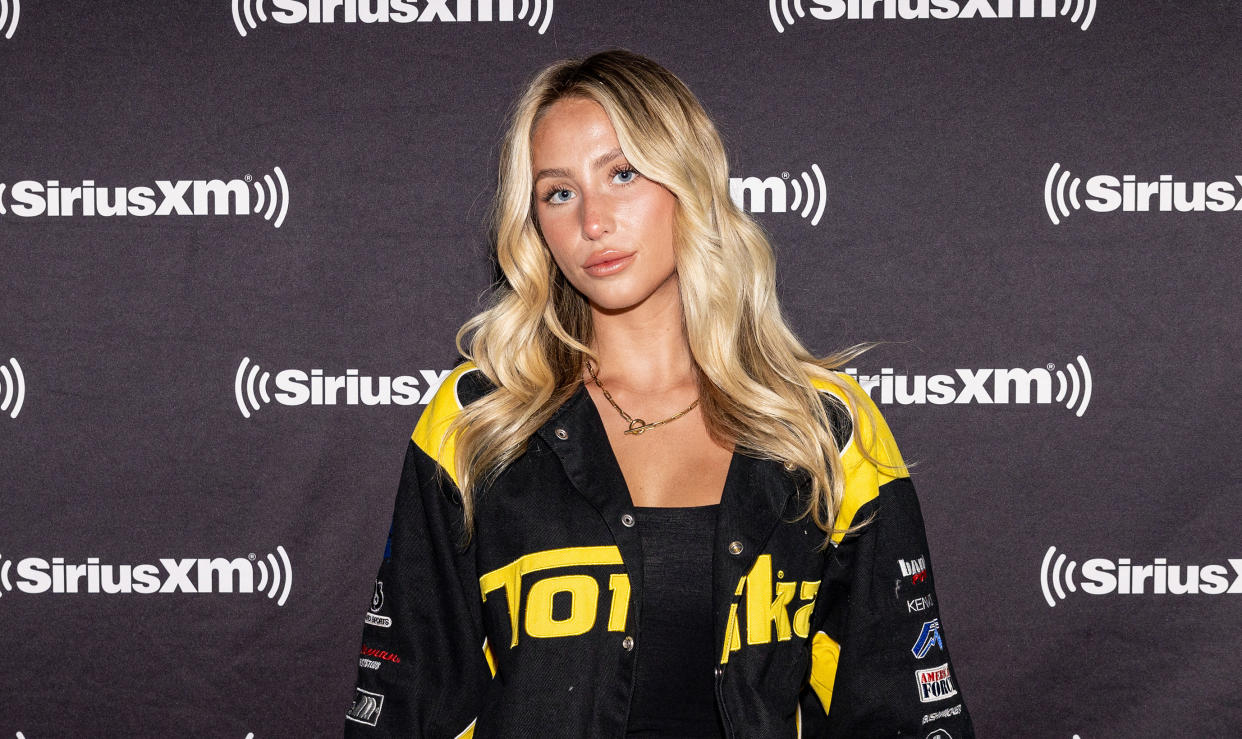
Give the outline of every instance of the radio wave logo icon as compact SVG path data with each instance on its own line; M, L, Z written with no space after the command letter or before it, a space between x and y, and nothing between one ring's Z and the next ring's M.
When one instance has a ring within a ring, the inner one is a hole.
M1045 18L1068 17L1071 23L1085 31L1089 28L1095 14L1096 0L1063 0L1059 9L1055 0L942 0L901 3L886 1L881 8L876 9L877 0L809 0L810 10L803 9L803 0L769 0L769 14L777 31L783 33L786 27L795 24L795 18L805 18L808 14L816 20L869 20L879 18L887 20L963 19L982 18Z
M271 374L265 371L260 375L260 366L256 363L251 365L249 357L244 357L239 365L235 378L235 397L239 408L244 418L250 418L251 410L257 411L261 407L260 398L263 404L269 404L271 400L267 389Z
M251 30L257 29L259 22L266 22L268 18L264 10L264 0L232 0L232 10L234 22L237 29L242 37L247 36L247 27ZM259 21L256 22L256 15Z
M5 39L11 39L15 33L20 15L20 0L0 0L0 29L3 29Z
M546 4L540 2L542 0L534 0L530 5L531 10L527 23L530 27L534 27L539 21L541 13L543 14L542 22L539 26L538 32L541 36L545 32L551 20L554 7L554 0L546 0ZM522 4L518 14L518 18L523 20L527 19L528 4L527 0L522 0Z
M785 29L785 25L791 25L795 22L793 15L790 14L791 6L799 18L803 18L806 14L802 6L802 0L769 0L769 10L771 18L775 27L778 32L783 33ZM783 26L780 18L783 16L785 23ZM780 14L778 14L778 2L780 7Z
M4 592L12 592L13 588L9 575L12 564L12 560L5 559L0 554L0 597L2 597Z
M1077 25L1081 22L1081 28L1084 32L1088 29L1094 16L1096 8L1096 0L1064 0L1059 12L1061 16L1069 16L1071 23Z
M277 593L280 593L276 604L283 607L287 599L292 586L293 574L291 563L283 546L278 545L275 550L280 557L279 561L272 553L267 553L265 559L256 559L254 554L249 555L252 561L258 568L260 574L256 589L259 593L265 591L268 599L277 599ZM269 583L269 571L271 574Z
M273 168L276 180L269 174L263 175L262 184L248 174L245 179L253 186L256 196L255 203L253 209L253 214L261 214L265 221L273 222L274 228L280 228L284 221L288 210L289 202L289 190L287 181L279 166Z
M1082 205L1077 197L1082 178L1072 176L1068 169L1061 169L1060 163L1054 163L1051 168L1046 178L1044 190L1045 207L1053 225L1059 225L1062 218L1068 217L1072 211L1081 209Z
M415 0L300 0L272 0L276 8L269 13L265 8L265 0L232 0L232 13L235 26L242 38L257 29L260 23L271 21L282 24L380 23L441 22L489 22L494 21L511 22L515 21L514 0L457 0L454 8L450 8L450 0L427 0L420 12ZM515 19L524 21L541 35L546 32L554 13L554 0L522 0Z
M821 168L813 163L809 171L803 171L796 178L785 170L779 177L773 176L762 179L755 177L731 177L729 181L730 197L739 208L753 213L774 212L797 212L805 219L810 219L812 227L818 225L825 210L828 190Z
M1055 374L1058 384L1058 393L1054 401L1065 403L1066 408L1074 410L1077 417L1083 416L1089 404L1092 391L1092 378L1089 366L1082 355L1076 356L1077 366L1073 363L1067 363L1065 372L1055 369ZM1050 372L1054 370L1055 365L1049 364L1047 368Z
M1076 561L1069 560L1067 565L1067 556L1063 553L1056 555L1056 546L1050 546L1043 559L1041 567L1041 588L1046 601L1050 607L1055 607L1057 600L1064 600L1068 597L1066 591L1072 593L1077 591L1074 576L1074 572L1077 566Z
M18 415L23 405L25 394L25 381L20 365L16 359L11 357L8 364L0 364L0 389L3 393L3 397L0 401L0 412L7 412L14 420Z

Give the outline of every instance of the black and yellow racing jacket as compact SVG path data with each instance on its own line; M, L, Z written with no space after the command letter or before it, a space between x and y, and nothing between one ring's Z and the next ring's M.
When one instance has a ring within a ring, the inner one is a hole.
M345 723L347 737L625 737L637 659L643 659L642 550L627 488L595 406L582 386L529 441L528 449L477 499L475 536L461 549L461 507L447 425L462 408L491 387L469 362L452 371L424 412L408 446L387 549L364 625L357 689ZM973 730L939 619L933 574L917 497L887 426L876 411L874 428L861 413L857 425L837 403L825 403L835 411L846 481L838 525L873 519L858 534L834 538L834 547L816 552L823 534L806 520L796 521L806 474L738 452L732 458L719 510L713 569L716 658L712 668L719 715L729 737L973 737ZM874 465L858 453L862 444L889 467Z

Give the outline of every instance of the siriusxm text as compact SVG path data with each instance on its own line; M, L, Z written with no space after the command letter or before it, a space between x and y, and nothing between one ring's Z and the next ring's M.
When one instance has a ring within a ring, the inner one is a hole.
M1026 369L1021 368L999 369L955 369L955 374L915 375L894 374L892 368L883 368L879 375L860 375L855 368L846 368L846 373L854 377L873 400L886 404L959 404L1052 403L1054 376L1044 368ZM879 398L873 391L879 390Z
M104 593L108 594L197 593L255 593L254 563L245 558L184 558L180 559L160 558L157 563L127 564L103 564L98 557L88 557L85 563L66 563L62 557L54 557L50 560L31 556L16 562L16 588L25 593Z
M375 405L411 405L429 402L444 379L452 371L419 370L426 387L421 393L419 379L410 375L372 377L360 375L358 369L347 369L345 375L325 375L322 369L313 369L308 373L299 369L287 369L275 374L274 381L277 391L272 397L282 405Z
M1101 557L1084 561L1081 570L1081 589L1091 595L1116 594L1237 594L1242 593L1242 559L1228 558L1228 564L1187 565L1167 564L1167 558L1154 558L1153 563L1144 565L1132 564L1129 558L1120 558L1116 562Z
M810 0L811 6L807 9L811 16L819 20L858 19L940 19L1056 17L1056 0Z
M1113 211L1134 212L1160 211L1165 212L1242 211L1242 175L1234 176L1234 180L1202 181L1187 181L1175 180L1172 175L1161 175L1157 181L1140 181L1133 175L1125 175L1120 178L1110 175L1097 175L1085 180L1086 197L1083 202L1088 209L1097 212L1109 212Z
M77 186L63 186L56 180L41 181L25 180L13 184L10 190L10 212L21 217L114 216L208 215L247 215L253 213L250 185L242 179L213 180L155 180L154 187L96 186L95 180L84 180Z
M423 0L420 4L419 0L272 0L272 18L282 24L313 23L402 23L419 22L510 21L514 20L514 0Z

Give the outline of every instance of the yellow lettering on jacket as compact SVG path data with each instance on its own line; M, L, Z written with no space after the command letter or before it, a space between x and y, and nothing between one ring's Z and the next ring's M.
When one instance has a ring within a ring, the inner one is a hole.
M529 636L543 638L582 635L594 627L599 609L599 586L594 577L583 574L549 576L533 582L527 595L525 629ZM523 576L555 568L575 568L623 564L620 552L617 546L593 546L564 548L531 553L480 577L480 590L484 602L493 591L503 589L507 600L511 629L511 647L518 645L522 608ZM609 608L608 629L615 631L623 630L628 610L630 587L627 575L615 572L608 581L613 600ZM570 593L570 615L563 619L555 620L552 615L554 597L561 592Z
M750 572L739 580L734 598L744 596L746 645L757 645L788 641L795 635L804 638L808 636L810 618L820 581L783 581L783 572L777 572L774 580L771 554L763 554L758 557ZM730 653L742 649L741 629L739 623L739 604L735 601L730 608L721 658L721 664L728 663ZM806 603L797 608L791 618L789 609L796 596Z
M608 631L624 631L627 617L630 594L630 583L627 575L623 573L615 573L610 576L609 589L613 592L608 624Z
M600 587L594 578L586 575L565 575L545 578L537 581L530 587L525 613L525 632L532 637L545 638L576 636L589 632L595 623ZM553 604L555 596L563 592L570 596L569 616L559 621L553 617Z
M769 643L772 639L772 625L776 626L778 642L788 640L791 636L791 627L787 606L792 600L796 590L796 583L792 582L777 583L775 600L773 595L771 555L765 554L759 557L747 578L746 593L747 644L752 645Z
M820 584L820 581L803 581L801 585L800 600L811 601L800 607L795 613L793 621L793 629L795 634L800 637L805 638L809 635L809 621Z
M738 602L731 603L727 624L723 650L721 658L721 664L727 663L731 652L741 650L741 641L738 623ZM740 579L734 595L735 599L742 595L746 581L746 577Z

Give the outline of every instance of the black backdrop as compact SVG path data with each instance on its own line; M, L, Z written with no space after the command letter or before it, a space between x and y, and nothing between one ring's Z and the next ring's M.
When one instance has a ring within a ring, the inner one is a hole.
M1240 6L1231 0L881 1L772 2L381 2L388 22L347 22L346 10L376 8L376 0L347 0L331 22L309 22L322 0L159 2L0 0L0 450L4 482L0 526L0 736L325 736L338 734L352 694L362 617L382 553L402 454L424 397L455 360L453 332L477 308L490 280L483 216L493 188L502 114L533 71L554 59L620 45L652 56L677 72L702 99L725 135L738 196L776 243L785 311L808 345L823 353L862 340L890 340L856 362L915 469L961 686L983 737L1226 736L1242 726L1238 688L1242 550L1237 541L1238 299ZM368 386L395 389L386 402L319 402L305 387L353 372Z

